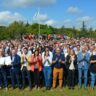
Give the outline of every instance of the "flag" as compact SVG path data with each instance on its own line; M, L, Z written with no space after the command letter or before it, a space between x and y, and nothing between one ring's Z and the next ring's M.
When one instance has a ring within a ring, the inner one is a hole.
M38 22L39 20L39 10L38 13L37 11L33 17L33 21L34 21Z

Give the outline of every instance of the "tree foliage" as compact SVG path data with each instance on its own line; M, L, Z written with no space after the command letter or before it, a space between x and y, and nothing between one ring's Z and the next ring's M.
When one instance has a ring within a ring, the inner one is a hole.
M0 40L9 39L14 39L23 38L21 37L25 34L29 34L30 33L38 35L39 33L39 24L35 23L33 24L29 24L27 21L26 25L24 22L20 21L19 22L15 21L8 26L0 26ZM40 34L62 34L66 35L70 37L74 37L76 38L80 37L78 38L85 37L90 37L95 38L96 36L96 30L92 30L94 29L91 27L88 29L85 24L85 22L82 22L82 26L81 29L76 29L73 25L73 28L66 28L63 26L60 28L55 28L51 26L40 24Z

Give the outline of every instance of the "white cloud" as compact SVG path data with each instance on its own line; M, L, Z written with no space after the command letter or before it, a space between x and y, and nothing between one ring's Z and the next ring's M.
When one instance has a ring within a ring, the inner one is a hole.
M73 24L71 19L67 19L67 17L65 20L59 21L58 22L59 25L57 26L62 27L63 26L68 27L72 27L72 23Z
M77 18L78 19L75 21L80 22L86 21L84 22L89 22L93 21L93 17L88 16L85 16Z
M37 5L42 6L46 6L54 4L56 1L57 0L9 0L11 1L7 0L4 0L3 3L5 6L12 7L24 7L35 6L33 5L37 6L35 5L39 6Z
M38 12L33 16L33 22L43 24L47 24L49 26L50 25L51 26L55 26L57 22L54 20L49 18L47 14L43 14Z
M17 13L18 12L13 13L9 11L3 11L1 12L0 13L0 25L7 25L12 22L15 21L24 21L25 19L21 14Z
M36 22L43 23L47 21L48 19L48 18L47 14L42 14L38 12L33 16L33 21Z
M74 26L78 27L76 28L81 28L82 26L82 22L84 21L87 28L91 27L89 26L94 26L94 24L95 18L90 16L82 16L84 17L79 17L75 19L74 20L74 24L73 22Z
M87 28L88 28L92 27L96 29L96 18L95 17L87 16L82 16L84 17L80 17L72 19L66 19L68 18L64 19L66 20L58 21L58 25L59 27L64 26L69 28L73 28L74 25L76 28L81 28L82 26L82 22L85 21L85 24Z
M55 26L56 22L55 20L49 20L44 23L51 26Z
M66 19L65 21L64 19L64 24L70 24L72 21L70 19Z
M80 9L77 7L69 7L67 10L68 13L75 14L80 12Z

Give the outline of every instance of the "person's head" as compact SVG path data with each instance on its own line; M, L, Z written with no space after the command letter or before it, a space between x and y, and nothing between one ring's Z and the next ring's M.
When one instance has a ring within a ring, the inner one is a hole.
M80 45L78 45L77 48L78 51L80 51Z
M67 53L70 54L70 52L71 48L67 48Z
M49 51L49 47L47 45L45 48L45 51Z
M14 47L11 51L11 52L13 56L17 54L17 51Z
M28 53L28 48L24 47L23 49L23 53L26 54Z
M86 52L86 47L84 45L82 48L82 52L86 53L84 52Z
M61 50L58 46L56 49L56 53L59 54L60 54Z
M49 51L45 51L45 56L49 56Z
M42 47L40 45L38 49L40 53L41 51L42 53Z
M39 50L35 50L34 55L34 56L38 56L39 54Z
M95 47L94 46L90 46L90 51L94 51Z
M17 52L18 50L18 46L16 46L14 47Z
M72 49L70 49L70 53L68 54L72 55L75 55L75 51Z

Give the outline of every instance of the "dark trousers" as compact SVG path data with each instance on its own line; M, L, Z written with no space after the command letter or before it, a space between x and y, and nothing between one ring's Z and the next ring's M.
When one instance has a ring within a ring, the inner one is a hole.
M29 86L31 89L32 87L32 83L31 76L31 72L26 69L28 68L24 67L21 72L22 76L22 87L24 88L26 85L26 75L28 80Z
M35 69L34 72L34 83L36 87L40 87L40 73L38 69Z
M75 70L68 70L68 86L70 87L74 87L75 83L74 81L75 79Z
M5 68L0 68L0 87L2 87L3 86L3 82L4 82L4 87L8 87L7 73L6 73L6 69ZM3 81L3 82L2 81Z
M16 80L17 82L17 84L20 89L21 87L21 86L20 82L21 84L20 79L20 70L18 69L10 69L10 73L12 85L13 88L15 88Z

